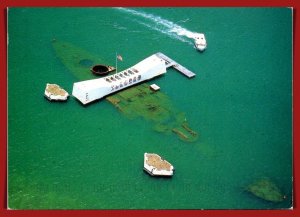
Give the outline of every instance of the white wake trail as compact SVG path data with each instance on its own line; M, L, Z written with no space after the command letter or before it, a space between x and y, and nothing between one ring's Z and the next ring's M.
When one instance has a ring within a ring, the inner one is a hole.
M149 28L160 32L164 34L169 35L168 36L186 43L192 44L188 39L187 41L185 37L195 39L195 38L198 33L190 31L183 27L173 22L151 14L126 8L115 8L121 11L129 13L136 16L142 17L146 19L152 23L148 23L150 24L140 21L136 21L139 23Z

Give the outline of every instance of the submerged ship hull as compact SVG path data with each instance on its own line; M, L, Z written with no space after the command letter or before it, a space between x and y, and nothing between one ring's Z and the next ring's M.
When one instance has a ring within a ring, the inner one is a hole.
M129 87L121 90L104 98L110 103L127 118L142 118L146 121L149 121L153 126L153 128L156 132L163 133L167 135L174 135L186 142L195 142L198 138L198 133L192 130L189 126L185 114L176 108L169 97L162 91L153 92L145 81ZM57 56L65 66L75 77L79 81L98 78L94 74L90 72L90 67L96 63L101 63L110 64L110 62L102 57L92 54L70 43L57 40L52 44ZM143 80L147 80L145 76ZM163 74L164 71L160 72Z

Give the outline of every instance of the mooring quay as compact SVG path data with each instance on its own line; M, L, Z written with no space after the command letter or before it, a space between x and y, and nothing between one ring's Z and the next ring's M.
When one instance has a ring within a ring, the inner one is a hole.
M184 75L189 78L191 78L195 77L196 74L189 70L183 66L179 64L175 61L167 56L160 52L156 53L157 56L162 59L166 62L166 68L172 67Z

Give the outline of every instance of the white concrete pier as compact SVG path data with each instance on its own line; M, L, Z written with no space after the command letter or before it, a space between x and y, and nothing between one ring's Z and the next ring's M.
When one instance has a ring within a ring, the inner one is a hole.
M189 78L191 78L195 77L196 74L186 68L175 61L164 54L160 52L156 53L157 56L165 61L166 64L166 68L172 67L184 75Z

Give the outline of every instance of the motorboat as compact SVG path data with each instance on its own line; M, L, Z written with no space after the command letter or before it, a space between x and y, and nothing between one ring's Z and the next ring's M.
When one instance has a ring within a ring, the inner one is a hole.
M201 33L197 33L194 38L194 44L196 49L202 52L206 49L207 45L206 38L205 40L205 35Z

